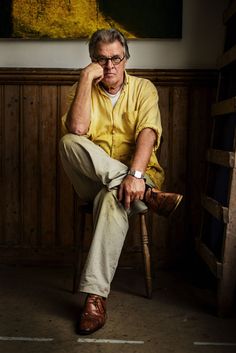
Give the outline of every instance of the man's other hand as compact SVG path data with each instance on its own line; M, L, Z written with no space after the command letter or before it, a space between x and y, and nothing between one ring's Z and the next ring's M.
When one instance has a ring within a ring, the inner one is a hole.
M118 197L119 201L123 203L123 204L126 210L130 209L130 204L135 201L138 200L143 200L145 191L145 181L142 179L138 179L130 175L127 175L124 179L122 183L120 185L118 193Z

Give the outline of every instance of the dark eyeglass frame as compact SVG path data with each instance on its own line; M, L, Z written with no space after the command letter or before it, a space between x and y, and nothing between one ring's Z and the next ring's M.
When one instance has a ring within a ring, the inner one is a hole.
M98 63L99 65L103 66L107 65L108 61L111 60L112 64L116 66L118 65L124 60L125 56L124 54L123 58L121 58L117 55L112 56L114 57L106 57L102 56L95 58L94 57L94 61ZM114 60L118 60L118 62L116 61Z

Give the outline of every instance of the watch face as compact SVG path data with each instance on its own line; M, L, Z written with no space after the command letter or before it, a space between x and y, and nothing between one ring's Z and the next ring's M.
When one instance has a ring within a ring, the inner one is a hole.
M141 177L142 179L142 173L139 171L135 171L134 174L135 177L140 179Z
M128 174L133 176L138 179L144 179L144 176L142 172L141 171L133 170L129 170Z

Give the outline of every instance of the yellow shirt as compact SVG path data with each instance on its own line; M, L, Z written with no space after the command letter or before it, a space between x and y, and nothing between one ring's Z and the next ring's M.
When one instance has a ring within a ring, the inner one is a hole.
M159 109L158 106L158 94L156 88L149 80L129 75L125 72L125 77L124 84L117 102L113 107L110 99L99 85L93 85L91 96L91 121L89 129L86 135L92 141L104 149L106 153L113 158L118 160L125 164L129 167L131 163L139 133L145 128L151 128L157 133L157 141L150 158L146 172L157 187L161 188L164 178L164 173L157 160L156 155L156 150L159 146L162 129ZM67 113L62 117L62 134L68 133L65 124ZM69 103L71 103L75 94L77 82L72 88L69 98Z

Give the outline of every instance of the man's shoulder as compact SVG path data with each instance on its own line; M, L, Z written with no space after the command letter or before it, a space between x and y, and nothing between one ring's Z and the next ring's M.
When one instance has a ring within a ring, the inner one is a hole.
M128 81L130 84L146 86L155 87L153 83L150 79L140 76L139 76L132 74L128 74Z
M150 79L144 77L138 76L132 75L134 74L129 74L128 77L128 83L131 89L138 90L138 91L140 90L148 92L152 91L153 92L157 92L157 89L154 84Z

